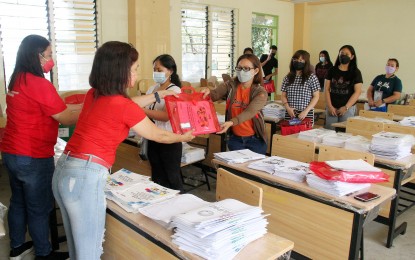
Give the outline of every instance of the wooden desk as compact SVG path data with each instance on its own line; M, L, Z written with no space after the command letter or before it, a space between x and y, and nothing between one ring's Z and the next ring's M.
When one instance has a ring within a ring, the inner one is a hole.
M166 229L152 220L140 214L134 214L126 212L112 201L107 201L107 208L106 227L104 247L104 253L101 259L178 259L202 259L201 257L179 249L171 240L172 231ZM289 259L290 253L294 246L293 242L268 232L264 237L254 241L242 250L234 259L245 259L249 260L256 259L275 259L282 256L288 256L283 259Z
M250 180L263 189L263 208L265 212L271 214L268 218L269 223L268 228L269 232L277 233L291 240L296 244L293 254L294 258L308 257L314 259L358 259L363 237L362 233L365 220L371 220L377 215L381 204L390 200L396 194L394 189L373 184L368 190L381 195L379 199L366 203L355 200L352 195L340 197L336 197L314 189L310 187L305 183L299 183L247 168L248 163L240 164L230 164L214 159L213 163L228 170L237 175Z
M395 188L397 196L390 202L390 205L385 205L385 208L381 211L379 215L375 220L380 223L384 224L388 226L388 233L386 247L390 248L393 244L393 240L400 234L405 234L407 225L407 221L396 227L396 221L398 217L413 206L415 205L415 201L409 200L412 203L400 204L401 193L403 185L413 191L415 190L415 183L411 182L415 179L415 174L407 178L406 174L411 173L413 167L415 167L415 154L413 154L404 158L396 160L384 159L375 155L375 166L383 169L390 176L389 183L380 183L379 185ZM298 134L288 135L294 138L298 138ZM320 143L316 143L316 151L318 154L318 150Z
M332 126L336 128L336 131L344 132L345 131L341 129L346 129L346 127L347 121L342 121L344 122L333 123ZM393 116L393 121L399 121L403 120L404 116L396 115Z

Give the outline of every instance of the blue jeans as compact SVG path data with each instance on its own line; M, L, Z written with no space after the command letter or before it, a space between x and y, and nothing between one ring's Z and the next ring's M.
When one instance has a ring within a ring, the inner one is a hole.
M18 247L24 243L27 229L33 241L36 255L47 255L53 250L49 241L49 216L53 206L53 198L51 182L54 169L54 161L53 157L47 158L34 158L26 156L2 153L3 161L8 172L10 181L11 193L10 205L8 215L9 235L12 249Z
M92 260L99 259L103 251L102 246L105 226L106 204L104 189L108 172L107 168L99 164L86 160L71 157L70 155L62 154L57 163L52 185L54 195L57 202L59 204L64 225L70 257L73 260Z
M266 142L262 139L255 136L242 137L231 134L230 134L228 142L228 147L230 151L245 149L248 149L254 152L261 154L266 154L267 146Z
M335 130L335 127L330 126L334 123L342 122L347 120L350 117L354 117L356 113L356 105L354 105L348 109L346 113L342 116L332 116L329 112L327 108L326 107L326 111L325 128L328 129Z

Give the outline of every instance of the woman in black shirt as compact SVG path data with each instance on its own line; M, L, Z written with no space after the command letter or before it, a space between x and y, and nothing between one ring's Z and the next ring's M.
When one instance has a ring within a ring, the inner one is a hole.
M331 62L329 54L326 50L322 50L319 55L319 63L317 63L315 69L315 73L319 81L320 85L320 91L323 92L324 92L324 82L329 69L332 67L333 67L333 63Z

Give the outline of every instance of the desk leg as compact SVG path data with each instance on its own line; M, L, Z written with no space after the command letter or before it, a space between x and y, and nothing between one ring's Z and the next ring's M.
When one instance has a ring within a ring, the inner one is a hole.
M363 260L364 253L363 248L363 231L364 215L362 214L354 213L354 218L353 222L354 222L353 226L351 243L350 246L350 250L349 259L358 259Z
M403 171L402 169L397 169L395 172L394 188L396 189L396 197L392 200L391 205L389 216L389 221L388 225L389 227L386 247L390 248L393 244L393 240L400 234L404 235L406 231L407 226L407 222L403 222L399 227L395 228L396 224L396 221L398 214L399 197L400 193Z

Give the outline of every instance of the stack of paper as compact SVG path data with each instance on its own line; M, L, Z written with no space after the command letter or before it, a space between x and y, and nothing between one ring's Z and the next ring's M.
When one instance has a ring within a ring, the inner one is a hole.
M399 120L399 124L403 125L404 126L410 126L415 127L415 116L411 116L407 117L404 117L400 122Z
M214 158L217 159L230 163L243 163L248 161L255 160L264 159L265 155L253 152L251 150L247 149L242 149L244 150L240 150L230 151L226 152L214 153Z
M319 177L314 174L308 174L306 177L307 182L309 186L313 188L324 192L335 196L342 196L370 187L370 184L366 183L351 183L336 181L331 181L323 179Z
M171 224L172 217L195 209L203 207L211 203L206 201L205 201L191 194L181 194L167 200L146 206L139 209L140 213L152 219L164 227L169 229L173 228Z
M222 115L218 113L216 113L218 120L219 124L223 124L226 120L226 119L225 115Z
M263 109L262 110L265 117L268 117L275 120L284 118L286 109L281 105L276 103L270 103L266 105L265 105Z
M112 200L125 210L128 212L138 213L139 208L171 198L177 195L181 191L169 189L150 181L148 176L137 174L124 169L122 169L109 176L105 189L105 193L108 199Z
M182 155L181 162L184 163L191 163L199 161L205 159L205 151L203 148L193 147L186 143L183 143L182 147Z
M366 120L366 121L381 122L387 124L397 124L397 122L395 122L395 121L384 118L379 117L371 118L359 116L355 116L354 118L353 116L353 119Z
M371 143L370 148L370 152L382 158L390 159L394 160L402 158L411 155L411 148L414 144L415 140L413 136L399 133L387 132L379 132L381 133L374 134Z
M357 135L359 136L354 136L346 140L345 143L344 148L348 150L360 151L367 152L369 151L369 149L371 141L367 138Z
M273 156L268 158L254 162L250 163L248 166L248 168L267 172L273 175L298 182L303 182L306 176L310 171L309 164L276 156Z
M304 140L312 142L321 143L323 139L324 136L331 135L337 133L333 130L330 130L322 128L317 128L319 129L313 129L305 131L301 131L298 136L298 138Z
M207 259L231 259L249 243L265 235L267 231L266 227L268 223L264 217L263 212L261 208L248 205L236 200L231 199L227 199L221 201L209 204L203 207L199 208L177 215L172 218L172 224L175 228L175 233L172 237L174 243L178 245L180 249L188 251Z
M327 135L324 135L322 138L322 144L332 146L339 147L343 147L345 146L345 142L352 137L352 134L344 133L340 133L340 132L338 133L331 134Z

